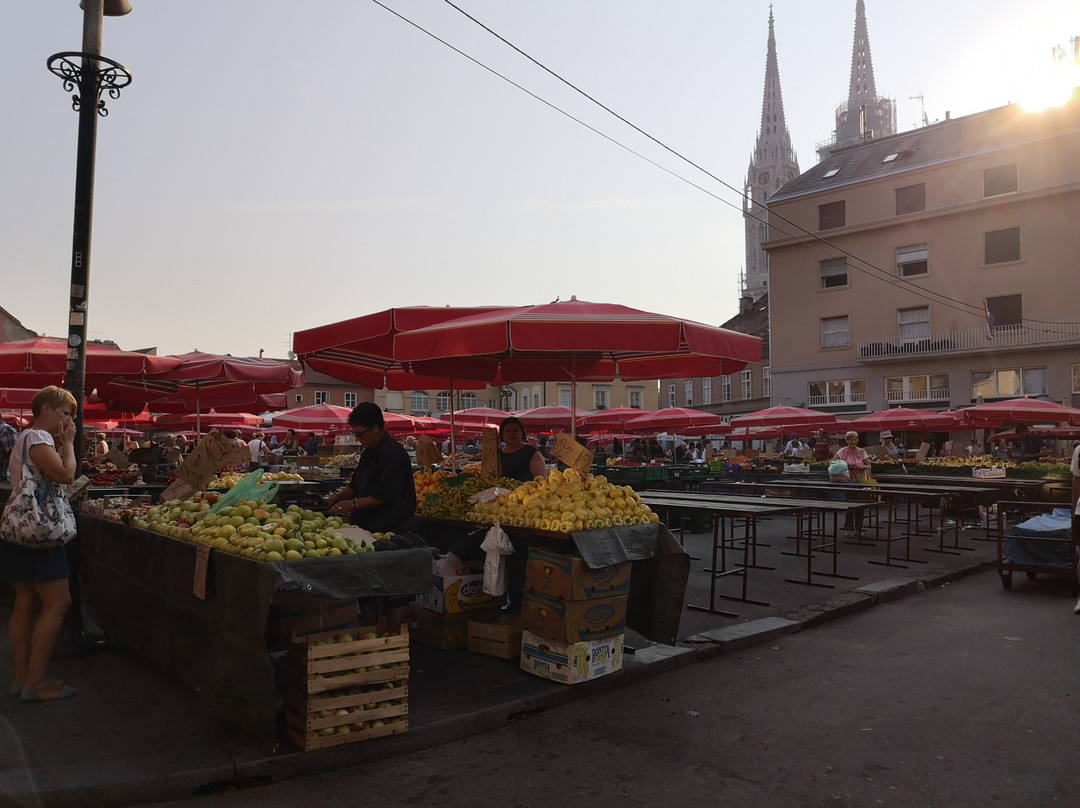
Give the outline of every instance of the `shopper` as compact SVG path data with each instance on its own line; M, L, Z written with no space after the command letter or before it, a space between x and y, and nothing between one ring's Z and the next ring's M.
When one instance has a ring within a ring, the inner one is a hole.
M45 672L64 619L72 602L68 582L69 566L63 543L74 537L74 515L60 486L72 483L78 468L74 445L76 400L68 391L52 386L41 389L32 400L33 424L20 435L12 451L8 469L14 486L0 521L0 576L15 586L15 601L9 625L15 675L9 693L26 701L52 701L76 696L77 689L59 681L45 680ZM34 509L24 507L28 498L39 501ZM32 524L27 521L32 512L38 520ZM25 495L19 489L25 485L29 489Z
M864 482L869 478L871 463L868 453L858 445L860 437L856 431L848 431L845 436L846 444L835 454L835 459L844 461L847 465L850 478L852 482ZM845 518L845 532L848 537L855 535L860 538L863 536L862 527L863 515L862 510L849 510Z
M267 461L267 448L264 440L265 435L262 431L258 431L253 434L247 446L250 453L249 471L253 471L263 466Z
M309 432L309 436L305 442L303 448L305 455L310 456L318 456L319 440L314 432Z
M8 479L8 465L10 460L11 452L17 439L18 434L12 426L0 418L0 481L4 481Z

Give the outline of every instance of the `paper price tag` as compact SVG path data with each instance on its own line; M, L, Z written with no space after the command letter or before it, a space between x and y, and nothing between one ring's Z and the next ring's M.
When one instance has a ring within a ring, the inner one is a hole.
M499 448L498 430L488 427L482 431L481 450L481 473L487 475L501 475L501 454Z
M247 463L250 459L250 453L246 448L236 447L216 430L211 430L196 446L177 468L175 482L160 495L162 500L186 498L196 491L203 490L216 474L217 469Z
M590 471L594 457L592 452L565 433L558 433L556 436L554 449L552 453L554 457L566 465L584 474Z
M123 470L128 468L131 464L129 457L117 447L111 447L104 458L118 467L116 468Z
M416 444L416 453L417 463L421 468L438 464L442 461L443 457L441 452L435 444L430 436L422 435L417 437Z
M209 555L211 549L209 545L198 544L194 572L193 593L198 599L205 600L206 582Z

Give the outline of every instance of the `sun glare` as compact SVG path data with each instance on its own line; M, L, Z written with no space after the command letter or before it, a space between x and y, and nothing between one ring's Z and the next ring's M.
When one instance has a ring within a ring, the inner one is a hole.
M1036 112L1059 106L1067 102L1080 82L1080 68L1070 55L1064 55L1059 59L1053 59L1048 56L1045 61L1033 67L1028 75L1024 77L1024 86L1019 104L1027 111Z

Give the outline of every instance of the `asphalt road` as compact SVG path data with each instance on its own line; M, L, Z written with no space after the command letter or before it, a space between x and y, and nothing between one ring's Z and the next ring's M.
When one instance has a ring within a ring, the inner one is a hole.
M412 755L323 776L190 799L169 806L381 806L542 806L556 808L617 804L621 806L687 806L705 803L741 807L909 806L913 808L1080 806L1080 616L1072 613L1073 599L1061 581L1017 579L1011 592L1004 592L995 572L986 572L792 635L550 711L529 715L501 730Z

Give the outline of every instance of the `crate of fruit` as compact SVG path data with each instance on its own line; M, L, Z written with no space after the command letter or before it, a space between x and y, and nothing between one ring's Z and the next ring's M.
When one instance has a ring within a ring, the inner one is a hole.
M285 698L286 731L291 739L303 750L308 751L407 732L408 726L408 680L396 680L311 694L286 691Z
M402 626L399 634L381 633L375 627L337 630L311 634L298 638L290 649L289 666L290 686L303 693L312 694L352 687L409 679L409 639L407 626Z

